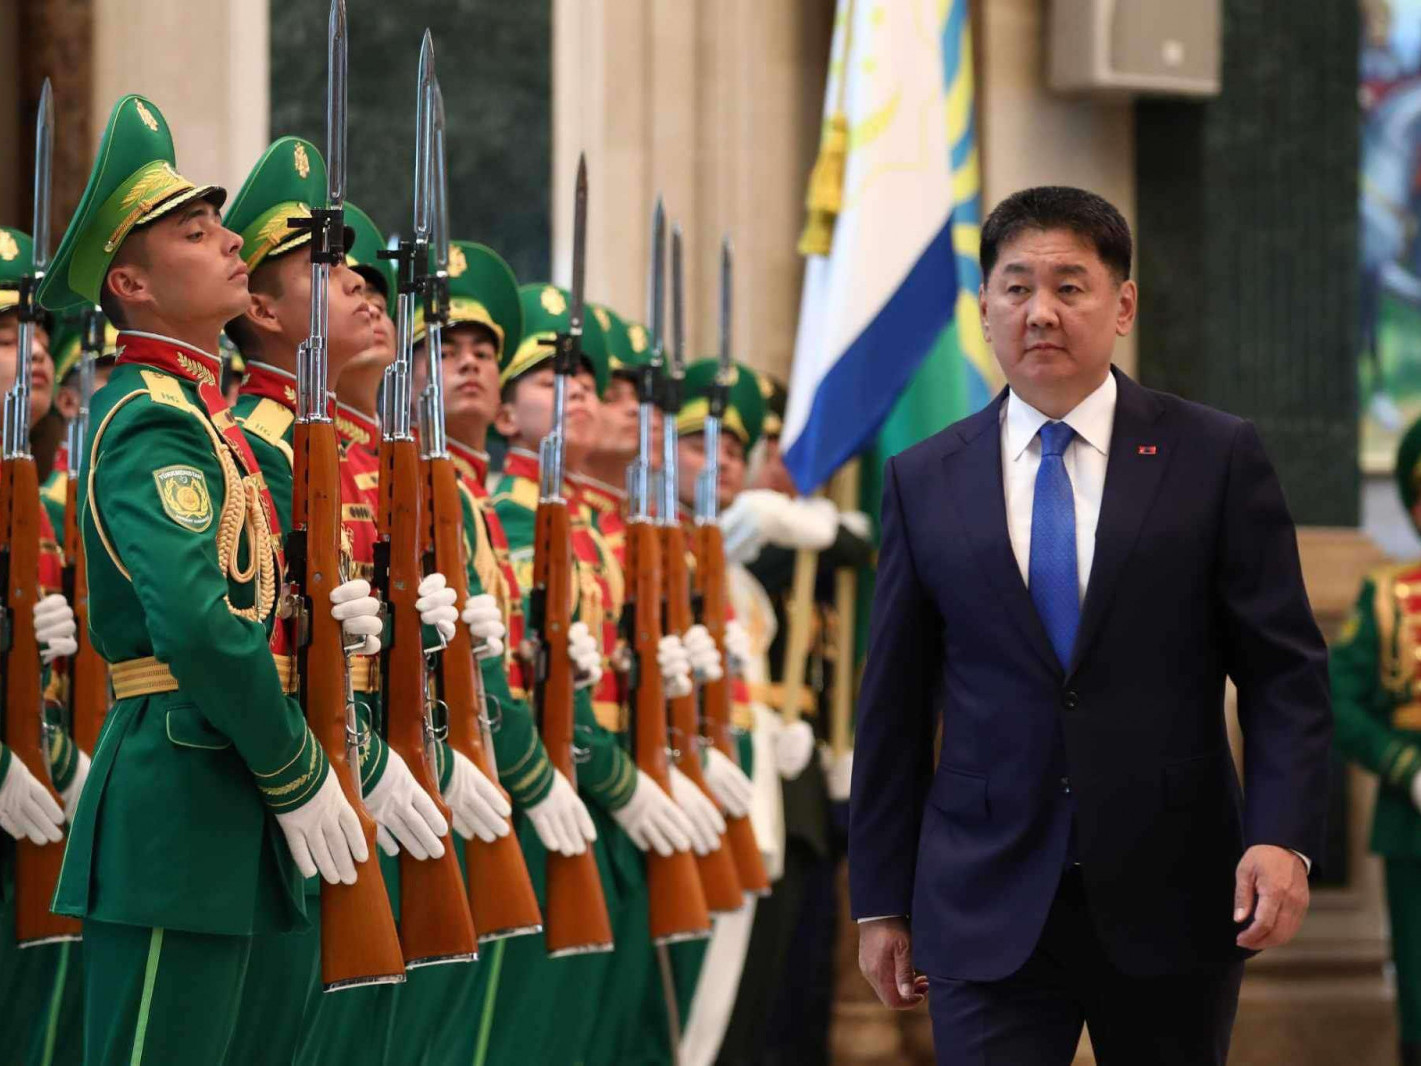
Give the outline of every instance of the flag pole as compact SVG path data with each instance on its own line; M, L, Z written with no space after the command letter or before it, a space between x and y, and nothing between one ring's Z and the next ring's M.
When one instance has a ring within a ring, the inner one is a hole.
M858 573L856 567L840 567L836 573L837 655L835 667L829 734L831 753L838 760L852 748L852 713L855 693L856 605L858 586ZM861 458L855 457L846 462L835 474L830 483L830 499L840 511L857 510L859 506L861 471Z

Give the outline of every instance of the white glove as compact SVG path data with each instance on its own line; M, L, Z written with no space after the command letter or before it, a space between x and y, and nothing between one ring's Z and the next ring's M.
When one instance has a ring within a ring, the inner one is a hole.
M472 839L476 836L485 843L509 834L511 830L508 820L512 808L500 789L486 777L470 759L456 751L452 751L454 765L448 788L444 793L444 799L452 811L455 831L464 839Z
M719 651L713 639L704 625L692 625L682 640L696 678L703 682L718 682L724 675Z
M771 532L770 541L782 547L820 551L831 546L837 536L840 514L832 502L821 497L785 499L785 503L776 515L777 527Z
M826 746L821 753L821 764L824 770L826 781L826 789L831 802L845 802L850 798L853 760L853 749L836 758L831 749Z
M379 836L380 846L391 856L396 855L401 847L416 859L441 858L445 852L442 838L448 834L449 826L433 801L417 780L405 761L395 750L389 749L387 765L380 779L363 798L368 811L385 832Z
M597 837L595 826L585 806L573 787L560 771L555 770L553 787L545 798L527 809L527 814L544 847L549 851L568 856L582 854Z
M448 585L443 573L435 572L422 579L417 589L415 609L419 612L422 624L436 629L445 643L454 635L459 613L455 605L456 591Z
M692 848L697 855L704 855L719 848L726 827L724 819L714 803L701 789L673 765L670 769L670 777L672 797L688 818L692 831Z
M1421 772L1412 777L1410 788L1410 792L1413 804L1421 810Z
M670 633L659 640L657 655L658 665L662 676L664 693L667 699L678 699L690 695L693 690L691 675L692 666L685 647L680 638Z
M731 816L740 817L748 813L752 792L751 782L737 764L713 746L709 751L703 772L708 786L721 805Z
M353 579L338 586L331 591L330 598L333 605L332 616L342 623L343 631L347 638L364 637L364 644L352 652L361 655L377 655L381 648L380 634L383 630L383 619L380 614L380 601L371 595L370 583L363 579Z
M612 812L612 816L641 851L654 850L663 857L690 849L693 831L689 818L663 790L644 772L638 771L637 778L630 800L622 807Z
M872 536L872 524L868 515L858 510L845 510L839 512L839 523L852 534L862 540L870 540Z
M475 656L480 661L501 657L504 653L506 630L502 618L502 613L493 595L485 593L467 598L461 615L463 622L469 627Z
M35 777L18 757L12 753L8 769L0 786L0 827L17 840L28 838L33 844L57 843L63 839L64 812L43 784Z
M780 526L778 516L788 498L782 494L769 490L748 490L740 493L722 513L720 519L727 560L747 564L753 561Z
M66 820L72 822L77 802L89 773L91 762L90 757L76 746L77 764L73 778L70 783L60 794L63 805Z
M586 623L578 621L572 624L568 630L569 652L577 677L575 688L581 689L595 686L602 678L602 656L597 642L590 632Z
M782 779L791 780L796 778L802 773L813 754L815 746L815 738L812 727L802 719L786 724L775 736L775 757L776 767Z
M346 799L335 773L329 769L324 780L313 797L299 808L275 816L298 868L305 878L320 874L328 883L354 884L357 876L356 864L366 862L370 857L356 812Z
M733 676L744 676L752 655L752 647L748 630L737 620L727 620L724 638L725 650L729 668Z
M33 610L36 639L40 646L42 663L49 664L56 658L72 655L77 651L76 626L73 609L62 594L54 593L43 597L35 603Z

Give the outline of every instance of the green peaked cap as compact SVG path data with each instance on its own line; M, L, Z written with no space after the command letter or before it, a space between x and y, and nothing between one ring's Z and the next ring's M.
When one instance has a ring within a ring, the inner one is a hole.
M722 427L736 436L748 450L761 436L765 415L765 404L755 370L742 364L735 364L735 379L730 389ZM691 364L685 372L682 408L677 418L677 431L684 434L702 432L709 412L709 396L719 365L716 358L706 358Z
M33 270L33 243L29 235L17 229L0 227L0 314L19 306L19 283L24 276Z
M132 93L119 99L109 117L86 188L37 294L40 304L55 313L81 303L97 304L105 276L118 249L135 228L152 222L193 199L206 199L219 209L226 197L225 189L211 185L195 185L177 172L173 141L166 121L155 103Z
M346 260L348 265L381 289L386 298L389 312L393 315L394 308L393 303L397 287L396 270L392 260L379 258L378 252L385 248L385 239L381 231L370 216L356 205L346 202L344 206L344 214L349 240L346 247Z
M313 207L325 205L327 196L327 175L325 163L318 149L310 142L294 136L285 136L274 141L266 150L248 175L223 219L224 225L242 237L241 258L253 272L266 260L280 256L309 243L310 231L290 228L288 219L310 217ZM346 246L353 244L353 234L347 225Z
M1401 498L1406 509L1409 513L1421 496L1421 420L1417 420L1407 431L1398 447L1395 468L1395 475Z
M565 290L547 283L534 283L521 286L518 291L523 314L523 338L517 347L506 346L501 363L500 384L505 385L541 365L553 356L552 343L558 333L566 332L570 324L570 296ZM604 395L608 381L608 366L606 338L596 315L588 312L584 317L581 347L584 360L594 373L598 397Z
M55 328L51 336L50 352L55 368L53 387L56 393L68 373L77 366L81 352L83 325L82 309L76 309L58 317ZM104 324L104 345L98 361L100 365L112 360L117 344L118 330L105 319Z
M629 323L615 312L603 305L591 304L588 306L605 333L609 373L613 375L633 375L634 371L649 364L652 357L649 335L640 323Z
M449 256L449 323L446 329L467 323L479 324L491 329L497 341L499 362L502 367L506 353L519 350L524 335L524 312L516 279L510 266L495 251L484 245L468 241L451 241ZM425 334L423 306L416 308L413 337L417 343Z

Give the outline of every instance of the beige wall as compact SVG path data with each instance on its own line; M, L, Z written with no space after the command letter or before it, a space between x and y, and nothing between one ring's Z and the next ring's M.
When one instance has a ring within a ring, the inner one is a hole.
M553 273L564 284L569 274L573 180L579 151L587 153L590 186L588 296L636 319L644 318L650 216L656 193L662 193L669 217L684 228L688 359L714 352L718 246L725 233L736 246L734 349L741 359L784 375L788 370L796 328L802 263L794 248L802 221L804 184L815 150L833 3L821 0L554 0Z
M983 9L980 106L983 159L984 211L1012 192L1031 185L1064 184L1089 188L1113 202L1134 225L1136 204L1133 106L1129 103L1060 97L1046 90L1045 22L1049 0L984 0ZM1132 334L1117 347L1117 361L1132 374L1137 364L1135 339Z
M128 92L141 92L160 106L173 132L179 170L194 180L223 183L233 194L266 145L268 134L268 17L266 0L94 0L94 138L97 143L115 99Z

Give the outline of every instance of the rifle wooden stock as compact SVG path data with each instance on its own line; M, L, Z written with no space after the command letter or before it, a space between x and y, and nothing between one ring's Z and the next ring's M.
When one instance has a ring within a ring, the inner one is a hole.
M575 787L573 708L574 680L567 635L572 619L572 553L569 515L565 501L540 501L536 510L532 619L539 645L535 676L535 698L540 717L541 735L552 765ZM545 941L549 957L613 949L613 937L594 852L590 847L580 855L567 856L549 851L546 866Z
M61 802L50 782L46 739L42 723L43 703L40 654L34 626L33 609L39 594L40 503L36 467L31 457L5 459L0 471L0 554L3 558L5 611L8 616L9 642L3 656L5 729L3 740L12 753L50 793L57 803ZM16 842L15 887L15 938L21 946L80 939L81 921L51 913L50 906L65 854L65 842L37 845L23 838Z
M661 527L667 631L683 635L693 623L691 599L691 579L686 560L686 544L684 530L679 525ZM729 844L728 831L722 835L721 846L711 853L696 858L706 902L711 911L724 912L737 909L745 903L740 881ZM719 807L703 775L700 758L701 731L698 724L697 701L694 694L670 701L672 730L678 752L677 767Z
M703 723L706 734L715 747L738 765L739 761L737 746L730 727L732 697L728 658L725 647L728 589L722 533L714 522L697 525L694 538L695 545L697 592L701 597L703 621L721 653L726 669L722 680L707 683L703 689L705 708ZM727 817L727 837L743 890L759 895L768 895L770 883L748 816Z
M322 745L344 793L359 818L370 856L352 885L320 883L322 983L327 990L403 980L404 966L396 927L377 857L376 825L363 804L358 766L352 763L347 733L348 670L342 628L330 611L330 593L340 582L341 509L337 441L332 424L297 422L294 431L293 545L302 545L287 557L307 603L309 639L299 650L302 705L312 732Z
M671 796L670 776L666 750L668 735L665 694L657 653L663 633L661 604L663 591L660 541L657 527L648 520L633 520L628 524L626 557L628 640L634 655L634 688L630 695L633 711L633 743L637 768ZM689 851L663 856L652 850L645 854L649 896L649 925L653 943L660 944L710 935L710 917L695 855Z
M415 605L423 572L422 562L420 457L414 440L383 441L381 449L379 532L388 542L388 573L384 575L383 592L393 619L390 644L382 650L382 682L389 747L405 761L416 780L449 823L453 817L443 799L432 760L425 717L427 689L421 621ZM470 959L477 954L477 936L451 833L442 838L446 850L440 858L417 859L400 849L401 893L400 938L407 967Z
M476 837L466 843L466 857L469 903L480 942L542 931L542 917L517 835L511 832L488 843ZM469 629L461 623L438 662L436 680L438 696L449 710L448 747L469 759L508 798L498 781L495 759L485 743L483 717L486 705L480 666L475 662ZM463 516L456 471L448 457L426 460L430 543L435 569L444 574L456 593L456 605L462 608L468 597L467 573L460 553L464 543Z
M73 743L86 753L92 753L109 706L109 685L108 666L92 645L89 632L89 603L86 565L77 518L78 470L71 472L67 482L63 537L66 566L66 594L75 612L77 651L69 660L69 692L70 720Z

